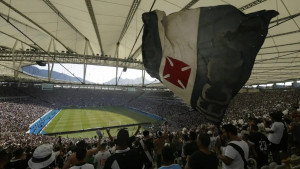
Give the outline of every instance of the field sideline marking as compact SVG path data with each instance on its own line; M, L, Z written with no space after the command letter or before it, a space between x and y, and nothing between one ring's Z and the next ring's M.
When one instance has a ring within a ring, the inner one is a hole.
M49 121L39 133L40 134L43 130L44 132L44 130L52 121L61 111L63 109L60 109L58 113ZM52 108L51 112L53 110Z
M55 131L56 131L57 125L58 127L60 123L59 123L61 119L62 119L65 114L66 113L63 113L55 125L52 131L52 132Z

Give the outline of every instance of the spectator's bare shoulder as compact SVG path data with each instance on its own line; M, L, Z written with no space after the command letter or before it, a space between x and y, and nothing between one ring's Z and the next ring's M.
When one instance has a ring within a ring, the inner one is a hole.
M89 149L87 152L87 156L89 156L89 157L93 155L98 152L98 149L96 148L91 148L93 149Z

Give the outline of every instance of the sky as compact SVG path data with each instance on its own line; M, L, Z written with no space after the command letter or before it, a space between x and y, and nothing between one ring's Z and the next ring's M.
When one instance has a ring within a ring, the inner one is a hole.
M86 80L96 83L101 84L110 80L116 77L116 68L114 67L102 66L88 65L87 68L86 76ZM59 64L54 64L53 72L54 71L72 76L73 73L75 76L83 78L83 65L81 64L61 64L66 68L64 68ZM124 69L119 67L118 72L118 77L119 79L120 74L122 79L134 79L140 77L142 77L142 72L141 70L133 69L127 69L126 73L121 71ZM151 78L151 77L146 71L146 75L145 78L151 82L158 81L154 78ZM48 69L48 65L44 66L40 66L36 65L34 67L41 69L47 70ZM67 69L72 73L70 73L65 69Z
M92 65L88 65L87 68L86 76L86 80L99 84L102 84L116 77L116 67L100 66ZM59 64L55 64L53 70L62 73L72 76L72 75L73 73L75 76L83 78L83 65L81 64L61 64L66 68L64 68ZM126 72L123 72L122 73L123 68L119 68L118 71L118 79L121 74L121 77L121 78L126 79L134 79L140 77L142 77L142 72L141 70L133 69L129 69L128 68ZM154 78L152 78L146 71L146 76L145 78L151 83L155 82L155 83L159 81ZM284 83L275 83L278 85L291 86L293 82L286 82ZM41 66L35 65L33 66L42 69L47 70L49 66ZM259 86L273 86L273 84L262 84ZM72 74L70 74L66 69L68 69ZM253 85L253 87L257 87L257 85ZM296 82L300 83L300 80Z

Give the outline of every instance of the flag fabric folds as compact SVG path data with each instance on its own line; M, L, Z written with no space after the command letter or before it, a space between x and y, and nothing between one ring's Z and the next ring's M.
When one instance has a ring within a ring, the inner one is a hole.
M220 5L222 6L204 7L181 11L166 16L164 12L158 10L143 14L142 18L144 23L144 27L142 47L143 62L146 70L151 76L160 80L163 84L195 109L204 113L206 118L212 122L216 123L220 123L228 105L232 99L249 79L255 60L257 54L264 42L268 31L268 26L271 19L279 14L273 10L268 11L264 10L249 14L245 14L234 7L229 5Z

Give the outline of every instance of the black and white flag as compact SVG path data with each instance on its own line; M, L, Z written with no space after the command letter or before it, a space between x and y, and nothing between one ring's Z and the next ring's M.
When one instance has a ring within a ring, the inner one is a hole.
M154 11L143 14L144 29L142 47L143 62L147 72L152 76L160 80L163 84L195 109L204 113L209 120L218 124L222 119L225 111L230 101L238 92L249 79L255 60L257 54L264 42L268 31L268 26L271 19L279 14L275 11L260 11L253 13L245 14L234 7L229 5L221 5L223 6L204 7L177 12L166 16L163 11Z

